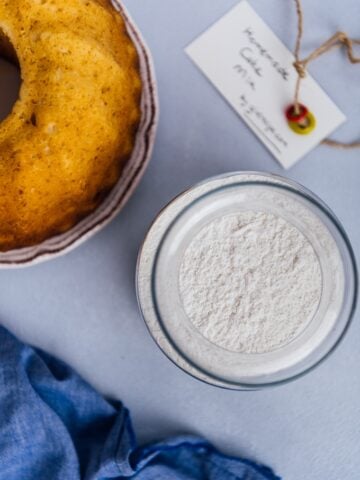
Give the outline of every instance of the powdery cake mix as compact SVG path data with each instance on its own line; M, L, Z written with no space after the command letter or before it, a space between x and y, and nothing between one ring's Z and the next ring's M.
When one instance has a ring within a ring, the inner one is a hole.
M322 289L322 277L319 262L312 246L302 233L281 217L268 213L252 211L245 211L215 219L203 228L193 239L186 250L181 265L179 277L180 294L187 316L204 337L210 341L228 350L246 353L262 353L269 352L291 342L304 328L312 318L320 301Z

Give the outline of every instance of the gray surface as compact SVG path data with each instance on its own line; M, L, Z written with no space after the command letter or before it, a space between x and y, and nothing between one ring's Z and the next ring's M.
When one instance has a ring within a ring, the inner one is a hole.
M139 439L145 441L181 432L194 432L205 436L229 454L247 455L270 464L287 480L354 480L360 477L360 330L358 313L344 342L331 358L314 372L294 383L271 390L247 393L226 391L200 383L180 371L165 358L152 341L138 312L134 288L134 276L137 251L148 226L159 209L176 194L193 183L208 176L232 170L253 169L277 172L296 179L315 192L332 207L345 226L358 255L360 250L359 206L360 202L360 151L345 152L319 147L288 172L284 172L247 128L185 56L182 49L206 27L237 2L230 0L126 0L127 4L153 52L160 91L161 119L155 151L151 164L140 186L123 212L109 227L75 251L60 259L25 270L0 272L0 314L3 323L22 338L66 360L102 392L121 398L131 410ZM334 52L310 67L314 76L351 119L337 134L345 140L360 134L358 95L360 67L349 67L341 53ZM306 15L306 39L304 47L307 52L337 29L345 29L355 37L359 32L360 3L355 0L340 2L314 2L304 0ZM253 0L252 4L289 46L294 40L295 18L291 1L269 0Z

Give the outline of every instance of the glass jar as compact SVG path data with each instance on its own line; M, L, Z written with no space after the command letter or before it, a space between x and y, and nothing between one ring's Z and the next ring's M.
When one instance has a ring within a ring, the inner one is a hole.
M275 175L253 172L236 172L209 179L189 189L172 200L158 215L147 234L139 254L137 269L137 292L140 309L150 332L157 344L172 361L187 373L210 384L232 389L255 389L276 385L295 379L309 371L319 364L333 351L345 334L355 309L357 293L357 274L354 256L350 243L339 221L325 204L311 192L295 182ZM284 219L304 235L313 248L319 262L322 278L321 297L317 308L312 317L301 332L287 344L266 353L245 353L228 350L206 339L185 314L179 290L179 272L184 253L191 242L204 226L221 217L245 211L253 211L270 213Z

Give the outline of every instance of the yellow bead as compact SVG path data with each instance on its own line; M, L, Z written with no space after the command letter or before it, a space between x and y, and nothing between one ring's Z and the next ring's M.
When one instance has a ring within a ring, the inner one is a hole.
M296 122L288 121L288 124L291 130L295 132L296 134L305 135L309 134L315 129L316 125L316 119L314 115L310 112L308 112L305 118L306 122L305 124L300 123Z

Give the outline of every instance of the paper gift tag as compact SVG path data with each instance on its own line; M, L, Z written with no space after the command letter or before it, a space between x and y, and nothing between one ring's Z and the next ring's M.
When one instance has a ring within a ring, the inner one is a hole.
M316 127L309 135L298 135L290 129L284 114L286 107L293 103L297 74L293 66L294 59L293 55L255 12L248 2L244 0L235 7L186 48L187 53L195 63L217 88L246 123L271 152L284 168L288 168L318 144L345 120L345 116L309 74L303 80L301 86L301 102L306 105L316 118Z

